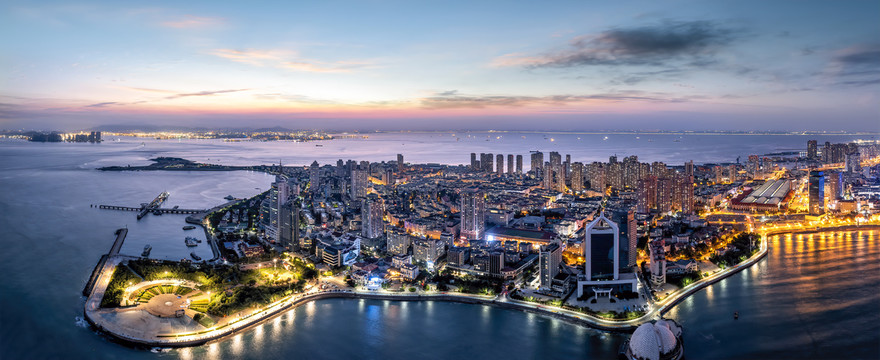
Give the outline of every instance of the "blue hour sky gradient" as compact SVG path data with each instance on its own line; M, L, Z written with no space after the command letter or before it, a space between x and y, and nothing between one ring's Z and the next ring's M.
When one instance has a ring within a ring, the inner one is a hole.
M485 129L560 130L640 129L741 130L841 130L880 131L880 8L879 1L461 1L301 1L256 2L6 1L0 7L0 128L82 128L105 124L132 124L235 127L283 126L293 128L358 129Z

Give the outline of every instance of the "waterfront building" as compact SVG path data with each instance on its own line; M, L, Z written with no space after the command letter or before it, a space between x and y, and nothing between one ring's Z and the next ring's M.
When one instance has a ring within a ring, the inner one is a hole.
M432 269L437 260L445 254L445 244L439 240L433 239L419 239L413 242L413 260L421 264L425 264L430 269Z
M553 169L550 162L545 162L543 166L542 189L549 190L553 189L553 180L554 178L553 173Z
M361 239L356 236L349 236L338 238L331 236L317 237L316 250L316 254L324 263L333 268L353 265L360 253Z
M816 140L808 140L807 145L807 157L814 160L818 158L817 153L818 155L818 145Z
M403 173L405 169L404 164L404 156L401 154L397 154L397 167L398 173Z
M479 170L479 167L478 162L476 157L476 153L471 153L470 155L470 159L471 169L475 171Z
M809 214L816 216L824 213L825 206L824 199L825 201L824 192L824 172L815 170L809 172L809 182L808 186L809 196Z
M382 202L376 194L371 194L362 201L361 211L362 227L362 234L367 238L378 238L384 234L384 222L383 217L384 211Z
M521 154L517 154L519 155L516 155L516 168L515 170L518 175L521 175L523 172L523 157Z
M512 175L514 171L514 155L512 154L508 154L507 157L507 174Z
M411 242L411 237L403 230L397 227L388 229L386 236L386 249L389 254L404 255L408 253Z
M553 280L559 272L559 267L562 260L562 247L557 243L552 243L548 245L542 246L539 255L539 271L540 287L543 289L549 289L552 285Z
M671 320L664 319L642 324L635 330L630 338L625 344L625 358L636 360L679 360L684 357L684 353L681 341L681 326Z
M469 188L461 192L461 209L460 213L461 219L461 238L467 240L481 240L485 231L485 197L483 192L477 188Z
M585 228L585 236L583 245L585 262L584 273L578 277L577 290L579 299L591 290L597 296L609 296L613 292L636 292L638 280L634 273L629 272L621 273L621 268L627 268L621 265L621 252L620 229L617 223L606 217L604 211ZM628 262L628 259L622 261Z
M500 176L504 174L504 155L502 154L497 154L496 159L497 164L496 165L496 174Z
M411 264L404 264L400 269L401 275L404 279L408 281L412 281L419 277L419 269L417 265Z
M756 211L779 211L785 209L789 200L790 200L794 193L791 189L791 181L786 179L768 181L754 189L747 188L739 195L731 200L730 207L735 210Z

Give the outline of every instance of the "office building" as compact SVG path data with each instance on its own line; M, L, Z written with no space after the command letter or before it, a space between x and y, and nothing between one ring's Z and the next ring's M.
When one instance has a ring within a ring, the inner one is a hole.
M825 201L824 192L824 173L821 171L814 171L809 172L809 182L808 186L809 196L809 215L820 215L824 213L825 206L824 199Z
M397 228L391 228L387 231L386 244L386 249L388 253L396 255L405 255L409 252L409 248L411 244L411 237L403 229Z

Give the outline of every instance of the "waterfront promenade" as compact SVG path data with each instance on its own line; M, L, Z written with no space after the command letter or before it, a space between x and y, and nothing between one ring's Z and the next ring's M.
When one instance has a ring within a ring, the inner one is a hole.
M765 234L759 251L741 263L716 272L683 288L653 304L648 312L639 318L628 320L610 320L567 309L512 299L506 295L493 296L421 290L414 293L405 293L376 290L345 289L329 291L315 291L291 295L265 307L222 320L214 327L205 329L190 323L182 323L176 326L144 326L143 321L148 321L149 317L134 315L136 309L128 308L104 309L98 307L114 268L125 258L119 255L110 257L102 269L95 289L86 302L85 319L101 330L125 342L143 346L166 347L177 347L196 346L246 330L286 311L315 300L331 298L351 298L402 301L445 301L495 306L508 309L530 312L548 316L575 324L607 331L631 332L640 324L661 318L666 312L689 296L710 285L750 267L765 257L770 250ZM858 227L838 228L833 230L878 229L880 225L863 225ZM126 318L139 322L139 326L126 326L117 322ZM129 313L122 316L117 315L121 313Z

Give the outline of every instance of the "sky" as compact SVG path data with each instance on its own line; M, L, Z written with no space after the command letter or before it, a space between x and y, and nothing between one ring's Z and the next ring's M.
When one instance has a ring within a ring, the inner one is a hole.
M0 8L0 129L72 129L121 124L203 127L277 127L340 130L777 130L880 131L880 1L353 1L202 2L194 1L4 1Z

